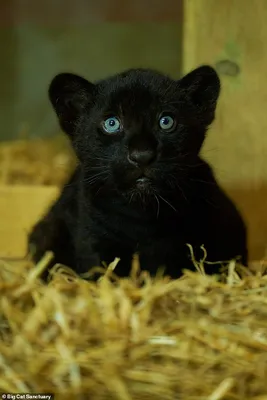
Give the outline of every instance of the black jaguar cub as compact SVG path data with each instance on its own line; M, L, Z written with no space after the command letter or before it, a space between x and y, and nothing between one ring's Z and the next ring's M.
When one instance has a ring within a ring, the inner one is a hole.
M79 165L57 201L29 235L29 242L37 249L33 260L38 261L45 251L52 250L55 256L54 261L69 266L79 273L84 273L94 266L101 265L102 261L109 263L118 256L121 260L115 270L119 276L129 275L133 253L139 253L141 267L154 275L159 267L164 266L166 274L174 278L180 277L183 269L193 269L188 244L192 244L196 258L202 257L201 244L207 249L207 261L226 261L239 256L243 265L247 265L247 236L245 224L235 206L218 185L210 166L198 156L208 128L214 119L217 100L220 92L220 81L214 69L208 66L201 66L177 81L152 70L132 69L93 84L81 77L68 73L59 74L53 80L49 89L49 96L63 130L69 137L79 160ZM206 273L218 273L218 265L207 264Z

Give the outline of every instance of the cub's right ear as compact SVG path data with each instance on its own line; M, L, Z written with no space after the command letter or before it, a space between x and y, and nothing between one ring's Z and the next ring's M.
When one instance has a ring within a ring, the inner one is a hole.
M54 77L50 85L48 93L49 93L49 98L58 117L60 125L64 132L68 134L71 138L75 134L75 130L78 119L85 109L89 107L92 104L95 87L92 83L81 77L70 73L61 73Z

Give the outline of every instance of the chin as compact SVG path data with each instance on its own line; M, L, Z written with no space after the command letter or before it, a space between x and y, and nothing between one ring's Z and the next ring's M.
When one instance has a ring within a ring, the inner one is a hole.
M136 180L134 184L125 192L126 197L128 202L132 204L133 203L142 203L143 205L151 203L151 202L155 197L156 190L150 179L146 178L141 178Z

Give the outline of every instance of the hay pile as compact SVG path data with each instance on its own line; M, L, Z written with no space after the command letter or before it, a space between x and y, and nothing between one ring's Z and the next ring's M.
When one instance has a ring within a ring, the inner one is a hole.
M65 138L58 135L55 139L36 139L26 140L28 139L17 140L13 142L5 142L0 144L0 184L9 185L61 185L65 183L76 162L76 159L73 152Z
M242 280L236 275L234 263L230 265L224 283L219 283L217 279L198 272L187 272L183 278L173 281L160 277L153 280L144 272L138 275L138 260L134 261L132 274L129 279L110 280L111 275L116 273L116 259L97 283L83 280L64 267L56 266L49 284L45 286L38 277L52 256L48 254L34 269L29 261L13 266L3 262L0 268L0 392L52 392L57 394L56 398L72 399L161 400L200 400L236 400L240 399L267 400L267 276L263 276L264 263L259 263L257 272L242 271Z

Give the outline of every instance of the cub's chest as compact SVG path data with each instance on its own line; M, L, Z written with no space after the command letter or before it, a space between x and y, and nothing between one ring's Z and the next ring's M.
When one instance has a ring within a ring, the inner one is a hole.
M141 219L136 220L131 218L121 218L117 216L110 216L107 218L96 218L92 220L92 225L91 229L94 236L101 240L108 240L116 242L132 244L139 242L147 241L148 238L154 239L159 236L159 233L162 232L154 221L148 221Z
M139 217L115 215L97 215L92 220L92 232L94 237L99 241L108 241L111 243L134 247L134 248L139 247L149 246L153 243L168 243L173 240L177 242L179 239L183 241L191 237L186 220L173 216L167 216L164 218L159 218Z

